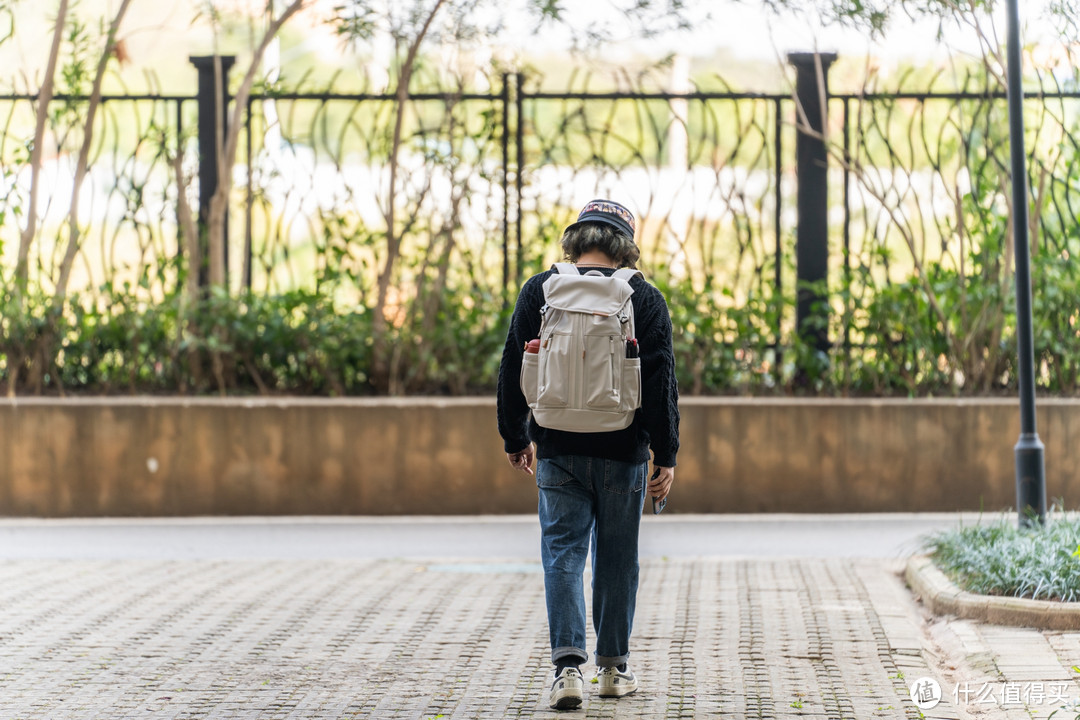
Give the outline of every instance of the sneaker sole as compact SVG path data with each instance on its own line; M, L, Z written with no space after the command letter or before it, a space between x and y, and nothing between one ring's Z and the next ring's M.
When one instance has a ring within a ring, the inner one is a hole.
M615 698L624 697L637 691L638 687L636 683L632 686L628 686L609 688L601 688L598 693L599 697L606 698Z
M636 692L637 688L633 688L624 692L616 692L600 693L598 696L602 698L619 698L627 696Z
M560 710L565 710L574 709L580 706L583 701L582 693L571 690L563 690L558 693L551 699L550 706L555 709Z

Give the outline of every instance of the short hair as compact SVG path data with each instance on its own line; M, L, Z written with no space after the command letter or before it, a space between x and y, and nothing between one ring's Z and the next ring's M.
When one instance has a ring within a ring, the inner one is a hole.
M567 228L562 237L561 247L568 262L577 262L581 255L590 251L597 250L611 258L617 267L627 267L636 270L636 264L640 257L640 251L633 239L609 224L597 222L581 222Z

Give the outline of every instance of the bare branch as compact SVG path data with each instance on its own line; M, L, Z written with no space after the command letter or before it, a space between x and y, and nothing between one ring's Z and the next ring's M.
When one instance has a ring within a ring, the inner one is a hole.
M231 169L235 163L243 116L262 60L270 44L287 21L312 1L310 0L295 0L276 18L272 20L254 53L247 71L234 97L233 106L219 159L219 186L211 199L208 221L208 243L211 250L210 269L210 283L215 284L225 284L225 271L222 252L224 241L224 224L228 209L228 201L232 188L232 178Z
M171 159L177 190L178 220L184 254L189 260L189 265L187 277L187 293L190 300L197 299L199 291L197 265L200 254L200 238L196 219L186 192L188 183L183 170L183 153L182 148L178 146L177 153Z
M81 190L89 169L89 156L94 135L94 124L98 108L101 102L102 86L106 70L116 44L116 39L119 28L132 0L124 0L110 25L104 49L98 62L89 100L82 141L73 183L72 196L68 220L69 234L65 255L62 261L53 304L58 306L63 304L74 261L80 247L81 232L78 212Z
M48 108L54 93L54 79L62 42L69 4L68 0L60 0L45 73L38 95L35 129L30 159L31 169L31 178L27 216L27 221L20 238L16 278L19 285L25 285L28 278L28 261L30 249L37 231L38 214L37 209L45 131L48 114Z
M399 75L396 92L397 113L395 119L389 159L389 185L386 209L384 215L386 219L387 257L378 279L377 300L373 313L376 350L374 354L377 362L382 362L385 327L385 306L394 267L400 254L400 237L395 230L396 216L395 212L397 175L405 109L411 77L420 48L433 22L446 0L437 0L416 36L411 41ZM385 368L377 367L375 373L377 380L389 380L378 376L385 374Z

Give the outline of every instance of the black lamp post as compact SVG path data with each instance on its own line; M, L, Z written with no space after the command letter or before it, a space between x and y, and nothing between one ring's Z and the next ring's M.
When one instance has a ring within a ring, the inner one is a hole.
M1035 405L1034 348L1032 321L1032 291L1028 229L1027 171L1024 141L1023 102L1018 0L1007 0L1008 24L1007 49L1007 73L1013 207L1012 221L1015 244L1019 387L1021 420L1021 433L1015 448L1015 465L1018 515L1020 528L1045 523L1046 505L1044 446L1037 434Z

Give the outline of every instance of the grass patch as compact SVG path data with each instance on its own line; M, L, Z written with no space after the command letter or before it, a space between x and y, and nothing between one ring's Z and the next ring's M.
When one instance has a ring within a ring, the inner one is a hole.
M945 531L929 538L925 545L936 565L964 590L977 594L1072 602L1080 600L1080 512L1066 513L1055 507L1048 513L1045 527L1018 529L1015 515L1005 516L995 522Z

